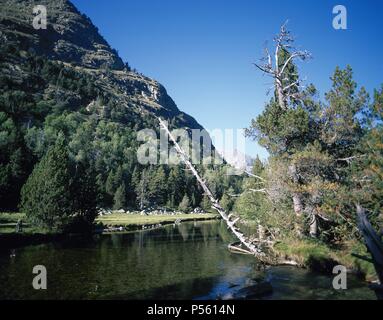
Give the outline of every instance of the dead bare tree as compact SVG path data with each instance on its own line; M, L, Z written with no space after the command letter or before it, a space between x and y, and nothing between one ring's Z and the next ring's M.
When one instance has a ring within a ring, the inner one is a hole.
M263 178L259 176L254 174L247 171L245 171L245 175L246 174L251 177L255 178L262 181L263 184L266 180Z
M279 34L274 38L275 48L273 58L267 46L265 49L265 55L260 61L260 63L254 63L255 66L265 74L273 78L275 93L279 104L282 109L287 110L292 101L300 100L300 90L302 87L297 73L287 72L289 67L298 59L303 61L311 57L310 53L305 50L297 50L294 46L294 39L290 32L286 27L287 22L281 26ZM292 193L293 206L295 214L299 217L301 217L303 213L303 204L301 195L297 191ZM299 177L296 165L293 162L289 167L289 173L294 184L299 184Z
M300 98L300 94L298 89L302 88L301 81L297 74L287 73L288 66L298 59L303 61L311 57L311 54L305 50L297 50L294 46L294 38L286 28L287 22L281 26L280 33L274 38L275 46L274 57L270 54L269 49L265 46L265 56L260 59L260 63L254 63L255 66L265 74L270 76L273 78L275 91L278 99L279 105L284 109L288 109L289 101L293 99L296 100ZM288 53L284 60L281 60L282 53Z

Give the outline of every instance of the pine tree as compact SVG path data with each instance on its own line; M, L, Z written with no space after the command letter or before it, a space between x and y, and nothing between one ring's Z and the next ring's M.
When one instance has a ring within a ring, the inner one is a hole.
M148 204L149 206L148 187L149 181L147 171L144 169L141 173L141 179L135 189L137 196L137 200L140 210L144 209Z
M0 210L12 210L16 209L19 201L19 196L22 185L24 184L27 177L27 171L29 168L28 154L24 145L24 141L13 120L4 113L0 111Z
M185 194L180 204L179 205L179 210L184 213L189 213L190 211L190 202L189 197Z
M76 168L75 177L71 185L71 199L73 203L73 211L74 217L71 223L72 230L81 231L89 230L97 215L97 206L98 188L96 182L96 173L92 164L88 163L77 163Z
M114 178L115 191L124 181L124 171L122 165L119 165L117 168Z
M110 195L114 195L114 194L116 190L115 175L113 170L111 170L108 175L105 186L105 191Z
M182 199L182 194L184 194L185 190L184 172L183 171L180 166L175 166L171 168L168 179L167 188L168 198L170 202L171 203L169 203L172 208L176 208L178 206Z
M201 203L201 208L206 212L210 211L211 209L211 202L208 197L209 196L204 195L202 200Z
M131 188L135 189L139 184L141 177L141 173L138 166L135 166L133 170L133 171L131 179Z
M165 172L162 166L159 166L157 170L152 174L149 184L149 192L151 200L158 205L162 205L166 204L167 198L167 181Z
M261 160L260 161L258 154L253 164L252 168L252 172L254 175L261 176L263 173L264 169L264 165Z
M328 105L324 108L322 120L323 124L321 138L326 145L330 152L338 157L346 157L354 151L356 146L360 140L363 133L360 122L357 116L366 106L368 96L364 88L357 92L357 85L353 78L352 67L348 66L343 70L337 67L332 77L332 89L326 94L326 98Z
M125 183L122 183L117 189L115 194L114 197L114 204L113 208L116 210L122 209L126 207L126 190Z
M382 225L383 219L383 145L383 84L380 90L374 90L373 100L364 116L367 131L360 143L358 147L359 152L354 159L350 159L351 163L352 174L350 175L352 195L352 203L358 203L370 212L369 217L369 221ZM350 192L346 195L350 198Z
M21 209L33 223L40 227L46 228L50 230L63 230L65 226L69 223L69 218L73 208L70 197L70 177L68 165L68 150L61 135L57 140L55 145L49 149L47 153L35 167L32 173L23 187L21 194L22 199L21 204Z
M229 195L225 193L222 197L220 203L224 209L228 212L232 211L234 203L234 200ZM231 193L232 189L227 192Z

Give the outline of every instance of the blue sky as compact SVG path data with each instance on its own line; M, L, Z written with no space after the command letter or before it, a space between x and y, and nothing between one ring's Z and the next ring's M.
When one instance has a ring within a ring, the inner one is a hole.
M383 36L383 0L343 0L339 1L327 0L306 1L302 0L262 0L93 0L71 0L80 10L89 16L105 38L131 66L163 84L180 109L192 115L207 129L222 128L244 128L261 112L269 97L265 94L271 82L251 65L261 56L264 43L269 39L269 44L283 22L289 20L289 27L296 36L298 46L311 51L313 60L300 65L301 75L316 85L322 95L330 86L329 78L337 65L343 67L349 64L353 67L356 81L371 91L383 82ZM336 30L332 28L333 7L339 4L346 6L348 14L348 30ZM258 154L264 159L268 154L254 142L248 142L246 152L253 156Z

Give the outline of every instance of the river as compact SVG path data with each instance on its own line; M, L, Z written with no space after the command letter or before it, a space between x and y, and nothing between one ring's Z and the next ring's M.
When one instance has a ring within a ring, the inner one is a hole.
M274 267L264 268L252 257L230 253L227 249L227 244L234 240L222 221L207 221L203 222L186 222L176 226L170 225L159 229L119 234L100 235L89 241L72 241L29 246L13 250L0 250L0 299L182 299L216 299L258 281L269 280L274 291L261 299L375 299L373 292L368 289L367 284L350 275L348 277L348 289L339 291L332 288L332 277L314 273L307 270L291 267ZM47 290L33 290L32 285L32 270L35 265L44 265L47 270Z

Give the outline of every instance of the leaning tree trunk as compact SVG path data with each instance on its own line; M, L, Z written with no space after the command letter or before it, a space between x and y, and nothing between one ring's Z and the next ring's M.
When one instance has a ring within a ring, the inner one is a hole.
M301 217L303 212L303 207L301 194L295 191L292 194L293 206L295 214L299 217ZM295 164L291 164L289 167L289 172L291 177L294 184L294 185L298 185L299 183L299 178L297 173L297 169Z
M285 110L287 108L286 103L285 96L283 90L283 86L280 80L278 79L275 80L275 85L278 97L278 101L281 108Z
M364 239L366 246L372 257L372 262L374 266L379 279L380 284L376 284L372 287L374 290L378 299L383 301L383 242L380 236L374 229L368 219L363 208L359 205L357 205L358 227Z
M315 238L317 238L318 234L318 221L315 207L312 205L310 204L306 206L306 210L305 210L310 220L309 223L309 231L310 237Z
M207 185L201 177L191 162L188 155L184 151L179 145L174 137L169 130L166 124L163 120L158 117L159 124L165 131L171 140L174 144L177 151L180 156L185 164L190 170L196 178L198 182L212 203L212 207L218 212L227 225L230 230L247 249L253 254L260 259L264 261L266 257L265 253L260 249L258 244L256 244L248 238L235 226L239 219L240 218L234 218L232 214L227 214L213 194Z
M294 227L296 232L298 236L301 236L303 233L302 227L303 223L302 221L303 217L303 212L304 208L303 206L302 195L298 192L294 190L292 193L293 209L295 213L297 220L297 222ZM299 185L299 179L296 166L295 164L291 164L288 169L293 183L294 183L294 187Z

